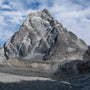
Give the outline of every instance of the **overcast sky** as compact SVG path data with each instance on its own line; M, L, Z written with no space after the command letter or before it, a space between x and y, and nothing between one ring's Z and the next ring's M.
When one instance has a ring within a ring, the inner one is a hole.
M90 0L0 0L0 46L2 46L6 40L10 38L14 33L15 32L19 29L20 25L22 25L22 24L27 16L31 11L40 10L44 9L44 8L48 9L50 13L51 13L53 17L63 24L63 26L67 28L68 31L71 31L75 33L78 37L82 39L88 44L90 44Z

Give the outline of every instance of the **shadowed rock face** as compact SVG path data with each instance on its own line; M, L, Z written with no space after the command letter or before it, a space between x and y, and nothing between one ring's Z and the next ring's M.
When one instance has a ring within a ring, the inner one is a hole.
M90 55L90 47L89 45L87 51L86 49L86 53L89 57Z
M71 32L69 32L63 27L61 23L60 23L52 17L50 13L45 9L41 11L32 12L30 13L25 21L18 31L4 44L4 50L6 58L19 57L21 57L25 59L29 59L36 60L36 59L43 60L54 59L56 60L64 58L71 57L68 55L73 55L71 56L78 54L78 56L83 56L84 53L87 49L87 45L75 35ZM77 57L76 55L75 57Z

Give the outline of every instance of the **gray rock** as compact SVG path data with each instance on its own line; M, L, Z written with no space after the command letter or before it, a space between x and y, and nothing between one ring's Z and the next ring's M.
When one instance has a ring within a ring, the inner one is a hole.
M37 59L37 56L35 55L39 55L39 58L42 60L57 60L70 57L75 55L76 59L82 59L78 57L82 57L83 59L83 55L87 49L88 48L84 41L83 41L76 36L76 35L71 32L69 32L63 27L61 23L54 19L48 11L48 10L45 9L41 11L32 12L30 13L25 21L18 31L4 44L4 49L6 58L9 58L7 59L14 57L21 57L27 59Z
M19 89L24 90L90 90L90 74L85 75L70 79L59 80L55 80L48 78L34 77L30 77L18 76L6 74L3 73L3 74L0 73L2 75L3 75L4 78L2 78L4 79L0 78L0 89L3 90L21 90Z
M90 65L90 61L88 61L90 57L90 47L88 47L84 41L80 39L74 34L72 32L65 30L67 29L63 27L61 23L54 19L48 11L48 10L45 9L41 11L32 12L30 13L25 21L17 32L4 44L4 48L0 48L0 59L1 61L5 59L5 57L8 59L1 63L0 64L0 72L11 73L11 74L29 76L48 77L56 79L59 79L54 81L50 81L42 82L44 81L26 82L25 81L18 83L13 83L8 84L0 83L0 85L2 88L4 90L6 89L6 87L11 90L14 88L16 89L14 90L19 90L20 88L23 90L30 89L37 90L41 89L46 90L89 90L90 88ZM62 79L65 81L58 81Z
M89 48L85 51L84 56L84 60L90 60L90 46L87 47Z
M2 47L0 47L0 62L1 62L5 59L4 52L4 48Z
M89 57L90 55L90 47L89 45L87 51L86 49L86 53Z
M81 70L83 69L89 72L87 63L85 63L83 61L84 59L88 59L87 54L86 56L86 51L88 48L88 47L83 40L79 39L76 35L71 32L66 30L67 29L63 27L61 23L54 19L48 11L48 10L45 9L41 11L32 12L30 13L25 21L20 28L4 45L3 52L1 56L0 55L1 59L3 59L2 56L4 56L10 60L6 60L6 64L2 67L1 67L0 71L11 73L20 74L20 75L37 76L52 77L69 76L75 75L83 72L85 72ZM82 64L83 62L84 64L84 66L82 66ZM81 66L83 67L81 69L80 66ZM28 73L25 72L28 71Z

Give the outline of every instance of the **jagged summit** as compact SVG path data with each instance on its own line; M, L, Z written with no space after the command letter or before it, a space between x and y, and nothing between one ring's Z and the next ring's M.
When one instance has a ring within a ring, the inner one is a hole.
M48 11L48 10L45 9L41 11L32 12L30 13L25 21L17 32L4 44L4 50L6 58L19 57L21 57L25 59L29 59L36 60L38 59L43 60L56 59L56 60L65 58L72 57L74 54L76 58L81 57L82 57L84 53L87 48L87 45L74 34L72 32L68 32L62 25L62 24L58 22L58 21L54 19Z
M1 63L0 64L0 71L3 72L22 75L35 76L54 77L58 77L67 76L69 75L71 77L80 74L90 72L90 64L88 64L90 59L90 47L88 47L84 41L80 39L74 34L72 32L65 30L67 29L63 27L63 25L53 18L51 14L47 11L49 10L44 9L44 10L32 12L29 14L25 21L16 33L6 42L2 48L0 48L0 60L4 61ZM6 60L3 60L4 59Z

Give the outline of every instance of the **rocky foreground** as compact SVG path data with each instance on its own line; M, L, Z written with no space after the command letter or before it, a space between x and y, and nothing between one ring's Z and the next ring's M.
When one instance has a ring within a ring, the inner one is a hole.
M29 77L21 76L13 75L2 73L0 73L0 90L90 90L90 74L86 74L82 76L79 76L75 78L69 79L65 79L61 80L59 79L57 80L48 78L36 77Z

